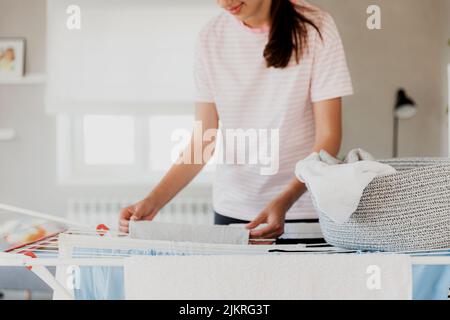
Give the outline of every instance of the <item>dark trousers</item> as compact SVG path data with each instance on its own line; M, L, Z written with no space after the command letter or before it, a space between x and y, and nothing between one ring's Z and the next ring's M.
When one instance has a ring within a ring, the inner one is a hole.
M323 238L315 239L282 239L280 238L276 240L275 244L286 244L284 245L291 244L327 244ZM241 220L221 215L214 211L214 224L217 225L243 224L246 224L250 221ZM298 220L286 220L286 223L317 223L320 221L317 219L302 219Z

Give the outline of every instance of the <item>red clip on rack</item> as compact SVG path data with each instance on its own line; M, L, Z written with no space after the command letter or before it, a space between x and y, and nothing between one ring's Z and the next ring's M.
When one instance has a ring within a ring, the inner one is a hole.
M33 252L29 251L28 251L23 254L26 256L28 256L32 258L37 258L37 257ZM26 268L29 270L33 269L32 268L32 266L27 266Z
M96 228L96 229L100 236L104 236L107 232L108 231L110 230L107 226L103 224L99 224Z

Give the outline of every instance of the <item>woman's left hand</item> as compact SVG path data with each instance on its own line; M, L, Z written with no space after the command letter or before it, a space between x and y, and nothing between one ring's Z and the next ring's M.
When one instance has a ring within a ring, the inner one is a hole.
M275 239L284 233L284 227L285 221L286 211L283 206L279 205L276 203L271 203L252 221L246 225L246 228L251 230L250 233L250 239ZM264 223L268 223L266 227L256 230L253 229Z

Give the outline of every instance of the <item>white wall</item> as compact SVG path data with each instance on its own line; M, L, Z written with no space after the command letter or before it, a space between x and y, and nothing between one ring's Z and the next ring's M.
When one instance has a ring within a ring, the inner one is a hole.
M135 187L119 188L115 187L107 188L83 187L61 187L56 185L56 151L55 122L54 117L45 114L43 101L44 89L42 85L34 86L10 86L0 85L0 128L11 127L17 130L18 136L13 142L0 142L0 202L3 202L56 214L64 214L66 209L66 202L69 197L110 196L124 198L144 196L149 188ZM46 22L46 0L0 0L0 36L19 36L27 38L27 72L36 73L45 72Z
M448 114L450 87L449 83L448 65L450 65L450 0L440 0L441 11L441 20L440 18L441 26L441 37L440 41L442 53L442 66L441 70L442 88L443 112L445 116L442 117L442 149L444 154L448 157L449 141L450 143L448 126L449 122L449 112Z
M415 155L424 156L436 156L441 154L443 102L440 56L443 50L439 37L443 27L439 19L442 6L448 6L449 1L397 0L370 1L366 0L317 0L311 1L321 5L333 14L340 28L347 52L356 92L355 96L347 98L344 117L345 129L344 150L357 146L362 146L379 157L390 157L392 148L392 110L396 89L403 85L420 106L419 114L416 118L401 124L400 155L405 156ZM54 118L44 113L43 86L0 86L0 127L14 127L18 133L18 138L10 142L0 142L0 201L57 214L64 214L68 196L90 196L142 197L149 189L140 187L130 188L61 187L56 185L55 127ZM28 41L27 71L32 72L45 72L45 0L0 0L0 36L25 36ZM383 31L370 31L365 28L366 8L371 3L380 3L383 11ZM209 191L187 190L186 193L208 193Z
M330 11L334 16L342 35L348 57L356 94L346 100L344 121L345 127L345 135L343 151L358 145L366 148L379 157L388 157L392 155L392 139L393 125L392 110L397 88L404 87L419 105L418 115L412 120L402 121L400 125L399 156L411 156L440 155L441 143L440 120L442 116L441 79L437 76L440 72L439 16L440 8L439 2L415 0L348 0L344 1L330 0L314 0L313 2ZM380 5L382 12L382 30L371 31L366 28L366 8L372 4Z

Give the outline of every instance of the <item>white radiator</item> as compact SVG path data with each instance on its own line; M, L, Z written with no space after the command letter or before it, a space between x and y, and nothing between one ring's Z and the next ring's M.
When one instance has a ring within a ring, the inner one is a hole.
M121 209L137 201L130 199L120 199L78 198L68 200L67 218L71 220L90 225L104 224L113 229L117 229L118 225L118 218ZM160 211L154 221L192 224L213 224L213 210L210 198L194 198L180 197L173 200Z

